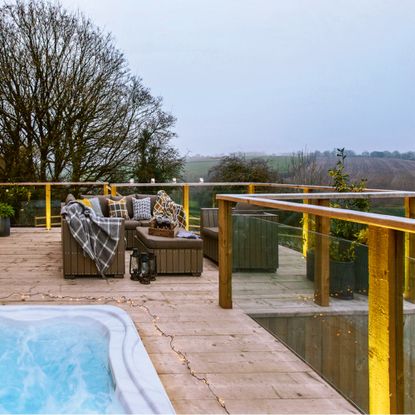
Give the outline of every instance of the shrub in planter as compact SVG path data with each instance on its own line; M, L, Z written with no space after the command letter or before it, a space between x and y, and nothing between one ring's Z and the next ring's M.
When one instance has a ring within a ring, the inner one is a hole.
M0 237L7 236L11 235L10 234L10 219L14 214L14 210L12 206L8 204L0 202Z
M366 227L356 223L338 220L331 220L331 234L336 238L331 241L330 248L330 294L337 297L348 299L353 298L353 291L355 283L355 269L356 243L358 236ZM337 192L360 192L364 190L366 185L366 179L362 179L356 183L350 182L350 176L344 171L345 167L344 161L346 157L344 148L337 150L337 154L338 160L335 167L329 170L329 174L332 178L333 184ZM363 211L368 211L370 207L368 198L362 198L360 199L339 199L331 203L332 207ZM341 268L345 271L340 271Z

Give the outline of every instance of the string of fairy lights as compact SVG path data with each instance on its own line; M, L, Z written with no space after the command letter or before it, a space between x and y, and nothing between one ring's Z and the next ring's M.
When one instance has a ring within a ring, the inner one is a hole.
M176 348L173 343L174 341L174 336L163 331L157 322L159 319L158 315L153 314L147 306L124 296L117 297L111 296L108 297L104 296L94 297L96 296L76 296L62 295L40 292L30 292L18 293L14 292L0 298L3 305L8 301L12 302L15 296L17 302L25 302L29 300L33 300L35 297L39 297L43 300L53 300L75 302L87 302L91 305L91 302L109 304L124 304L132 308L138 308L146 312L151 319L153 327L160 335L169 339L169 345L172 351L176 354L179 361L185 364L191 376L203 383L207 386L210 392L227 414L230 414L225 404L225 400L216 394L213 390L210 383L205 377L197 375L192 368L189 360L184 353Z

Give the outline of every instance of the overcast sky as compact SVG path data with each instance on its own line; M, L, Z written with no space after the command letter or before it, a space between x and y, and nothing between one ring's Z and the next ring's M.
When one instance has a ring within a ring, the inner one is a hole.
M257 151L280 154L302 149L323 150L344 147L360 152L367 150L415 151L415 1L411 0L195 0L60 0L66 8L80 10L98 25L113 34L117 46L124 52L133 72L141 76L153 94L164 97L164 108L177 116L175 144L182 153L191 155Z

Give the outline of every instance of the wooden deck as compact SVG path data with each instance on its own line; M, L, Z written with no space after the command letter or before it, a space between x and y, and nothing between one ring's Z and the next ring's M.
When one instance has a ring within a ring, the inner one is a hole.
M37 229L13 229L9 238L0 238L0 304L32 303L41 304L111 304L124 308L133 319L153 363L177 412L186 413L359 413L353 407L293 353L245 314L240 306L227 311L218 306L217 267L206 260L204 264L205 271L201 277L158 277L157 281L148 286L131 281L126 273L125 279L92 279L64 280L62 276L62 259L59 229L48 231Z

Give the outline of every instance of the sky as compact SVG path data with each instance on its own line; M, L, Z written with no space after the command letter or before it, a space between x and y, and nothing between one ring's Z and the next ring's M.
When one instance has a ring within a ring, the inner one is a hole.
M133 73L139 75L155 95L163 97L165 109L177 118L175 129L178 136L173 143L184 155L214 155L238 152L259 152L281 154L302 150L331 150L337 147L346 147L357 152L379 150L415 151L415 0L138 0L59 0L66 9L83 11L96 25L113 34L115 45L123 51Z

